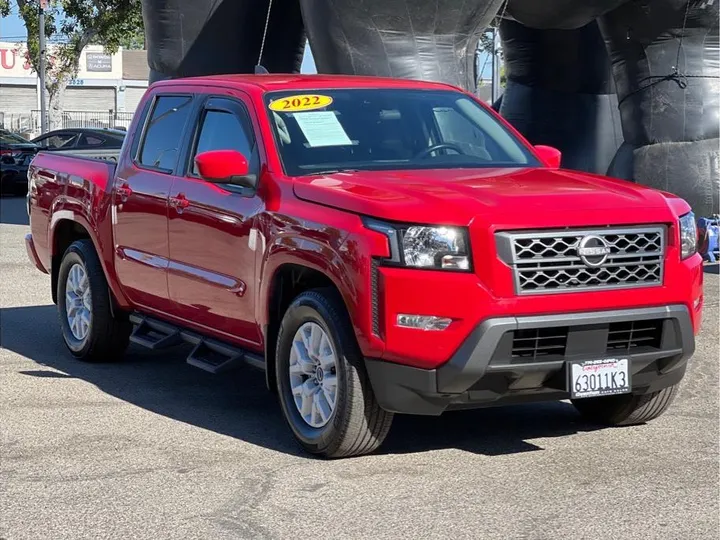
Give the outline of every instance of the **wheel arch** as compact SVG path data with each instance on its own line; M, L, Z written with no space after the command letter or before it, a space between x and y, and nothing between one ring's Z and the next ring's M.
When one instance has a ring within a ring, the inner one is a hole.
M276 388L275 371L275 354L278 331L284 314L294 299L303 292L314 289L327 288L334 290L342 301L352 323L353 308L357 297L354 285L348 281L346 272L344 278L340 272L342 267L338 265L340 258L336 253L336 257L320 258L312 258L292 256L277 256L265 268L263 283L261 287L260 306L262 306L261 321L264 336L266 367L266 383L269 390L275 392Z
M72 243L78 240L85 239L91 240L97 252L98 247L96 241L90 231L91 229L87 223L72 212L62 211L54 212L49 231L49 246L51 265L50 271L51 279L51 290L53 303L57 303L57 283L60 265L65 252Z
M121 293L115 283L114 276L108 272L108 261L104 258L108 255L103 251L95 229L82 214L69 210L56 210L52 216L48 233L48 245L50 257L51 292L53 302L57 303L57 282L60 264L67 248L75 241L85 239L91 241L100 261L104 273L109 284L113 307L117 307L117 299Z

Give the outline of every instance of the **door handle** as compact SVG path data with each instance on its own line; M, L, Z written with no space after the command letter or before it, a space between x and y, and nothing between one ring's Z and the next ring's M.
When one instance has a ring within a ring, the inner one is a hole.
M187 208L190 204L190 202L183 193L179 193L177 196L169 198L170 205L175 208L178 213L181 213L183 209Z
M128 183L124 183L117 187L116 188L116 192L120 198L121 202L126 202L128 198L132 193L132 189L130 187Z

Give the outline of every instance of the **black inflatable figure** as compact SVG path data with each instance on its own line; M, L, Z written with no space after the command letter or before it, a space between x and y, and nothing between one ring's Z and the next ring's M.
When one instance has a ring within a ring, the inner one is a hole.
M499 109L533 144L550 144L562 150L564 167L623 178L678 194L690 202L696 214L708 216L719 210L720 174L720 34L718 26L720 0L459 0L142 0L152 79L224 73L251 73L259 62L272 73L299 72L305 40L309 40L318 72L375 75L442 81L473 90L474 52L480 35L495 17L499 17L508 81Z

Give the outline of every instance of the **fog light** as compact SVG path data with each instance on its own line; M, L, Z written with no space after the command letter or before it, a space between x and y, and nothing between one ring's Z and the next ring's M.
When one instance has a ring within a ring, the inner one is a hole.
M432 316L413 315L403 314L398 314L397 319L397 325L401 327L417 329L427 331L439 331L447 329L452 322L451 318Z

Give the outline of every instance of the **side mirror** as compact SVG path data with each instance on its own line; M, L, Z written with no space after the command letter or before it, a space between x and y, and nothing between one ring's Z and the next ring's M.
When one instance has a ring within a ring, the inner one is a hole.
M212 183L229 183L239 185L243 187L254 188L256 181L255 175L249 174L249 167L248 162L243 154L235 150L213 150L200 153L195 158L198 172L203 179Z
M543 163L549 168L556 169L560 168L562 154L558 149L544 145L535 145L534 150Z

